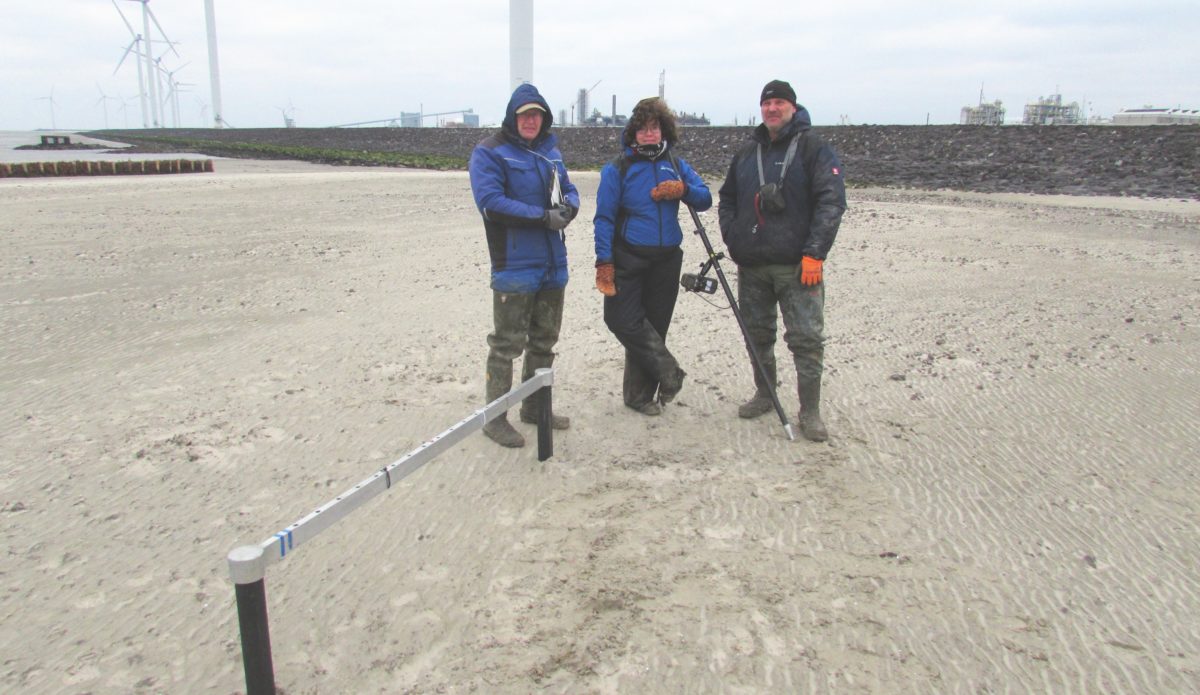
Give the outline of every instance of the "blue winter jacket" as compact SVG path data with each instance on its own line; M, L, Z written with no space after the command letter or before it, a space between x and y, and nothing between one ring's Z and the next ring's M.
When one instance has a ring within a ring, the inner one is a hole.
M625 146L623 154L628 165L622 177L616 163L610 162L602 169L597 198L597 210L594 220L595 251L597 263L612 263L614 236L620 235L629 245L651 247L678 247L682 242L683 235L678 220L680 200L654 202L649 193L658 183L669 180L682 180L686 186L683 200L698 211L708 210L712 204L711 192L696 172L682 159L677 159L680 171L674 169L666 150L653 161Z
M514 92L508 104L501 130L480 142L473 150L469 163L470 180L475 202L483 217L491 263L491 286L494 290L513 293L527 293L564 287L568 279L565 233L545 227L542 222L545 211L552 206L551 193L556 176L567 205L577 211L580 205L578 191L570 181L554 136L549 131L553 119L548 104L533 85L523 83ZM517 133L515 108L530 102L539 103L545 110L541 132L532 142L527 142Z

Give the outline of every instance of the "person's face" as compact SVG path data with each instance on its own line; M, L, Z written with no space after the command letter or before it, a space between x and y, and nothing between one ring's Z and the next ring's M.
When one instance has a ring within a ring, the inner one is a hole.
M661 128L658 120L654 120L648 122L635 132L636 141L640 145L658 145L662 140Z
M760 106L762 121L769 131L773 134L777 132L784 126L791 121L796 112L796 108L790 101L780 98L770 98L761 102Z
M543 112L537 109L531 109L517 115L517 127L519 135L527 141L531 141L537 137L541 129L543 121Z

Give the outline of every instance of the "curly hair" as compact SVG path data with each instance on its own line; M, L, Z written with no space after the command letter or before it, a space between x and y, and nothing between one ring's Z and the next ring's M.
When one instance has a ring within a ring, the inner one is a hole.
M664 100L658 97L650 97L640 101L635 105L625 129L623 141L626 146L636 146L636 132L650 122L657 121L664 141L673 144L677 143L677 133L675 116Z

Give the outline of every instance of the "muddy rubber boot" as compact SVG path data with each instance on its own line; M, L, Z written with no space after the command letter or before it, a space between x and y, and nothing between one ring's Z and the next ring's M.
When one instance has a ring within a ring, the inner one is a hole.
M802 435L807 439L814 442L825 442L828 438L828 432L821 418L819 407L821 383L819 379L798 382L798 393L801 404L801 408L798 418L799 425Z
M521 448L525 446L525 437L509 423L506 413L487 423L483 429L484 435L504 447L511 448Z
M512 366L511 361L489 358L487 367L485 392L486 402L491 403L511 390L512 382ZM522 448L525 444L525 438L509 423L506 412L484 425L483 431L486 436L502 446L509 448Z
M757 368L752 364L753 373L756 389L751 399L738 406L738 417L745 419L751 419L759 417L769 412L775 407L767 386ZM776 363L773 352L773 346L762 346L756 345L756 350L770 379L769 383L778 388Z
M639 366L633 359L630 352L626 350L622 385L624 402L627 407L645 415L653 416L662 414L662 409L656 398L658 383L654 381L652 376Z
M660 380L659 387L659 401L664 404L672 402L678 393L682 390L684 378L686 377L686 372L676 364L673 368L668 368Z
M648 321L641 321L637 333L620 338L630 356L641 368L649 380L658 382L658 403L663 404L670 403L682 389L684 378L686 374L672 354L667 348L661 336Z
M526 381L533 377L536 370L542 368L551 368L553 361L553 355L547 357L526 352L522 373L522 382ZM537 424L539 412L539 396L535 395L523 400L519 413L520 422L530 424ZM553 430L565 430L570 428L569 417L551 413L551 425Z

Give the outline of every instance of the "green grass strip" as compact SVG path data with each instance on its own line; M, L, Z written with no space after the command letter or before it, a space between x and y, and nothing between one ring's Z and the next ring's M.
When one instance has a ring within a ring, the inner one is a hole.
M168 146L215 156L225 156L237 158L288 159L322 163L365 166L385 166L442 170L466 170L468 159L445 156L359 150L349 150L257 143L154 136L134 137L125 136L133 145Z

